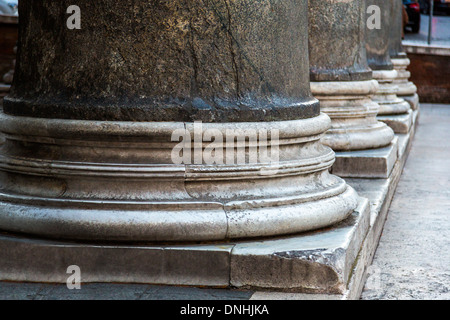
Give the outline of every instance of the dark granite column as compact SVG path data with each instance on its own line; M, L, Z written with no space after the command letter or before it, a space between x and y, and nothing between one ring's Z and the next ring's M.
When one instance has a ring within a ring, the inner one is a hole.
M370 96L376 93L378 89L378 82L372 79L372 71L368 66L364 39L365 27L365 0L333 1L309 0L309 41L311 86L313 94L320 100L322 111L328 114L332 120L332 127L323 139L323 143L338 151L351 150L362 150L383 147L390 144L394 136L393 131L383 123L379 122L376 118L379 108L378 104L371 100Z
M405 58L406 54L403 49L402 42L402 31L403 27L402 12L403 0L393 0L392 9L392 14L390 31L389 38L389 53L391 60L394 58Z
M19 12L21 19L17 66L11 93L6 99L0 125L7 138L0 152L0 227L4 230L57 238L93 240L144 241L206 241L291 234L329 226L348 217L357 206L358 196L343 180L328 173L335 157L334 152L320 143L320 138L330 126L330 119L319 111L319 102L311 96L309 78L307 0L160 1L105 0L47 1L20 1ZM81 10L81 30L69 30L66 26L66 7L77 4Z
M410 61L403 49L402 44L402 31L403 27L402 12L402 8L403 4L402 0L394 0L392 27L390 34L390 56L394 66L394 69L399 73L393 83L399 87L398 96L408 102L413 110L417 109L419 105L419 97L417 93L417 87L409 80L411 73L407 69L410 64Z
M366 43L367 53L369 65L374 71L374 79L378 80L381 87L373 99L380 104L380 108L379 116L389 115L408 114L410 110L410 106L405 100L398 97L397 95L399 88L392 83L397 77L398 73L394 68L390 55L390 37L391 31L394 26L394 0L367 0L367 6L375 5L379 7L381 11L381 27L372 29L367 28ZM392 128L397 132L397 127Z

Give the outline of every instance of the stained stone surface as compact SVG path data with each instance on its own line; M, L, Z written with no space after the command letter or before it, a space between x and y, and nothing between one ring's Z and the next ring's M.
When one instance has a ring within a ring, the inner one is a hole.
M309 0L309 38L311 89L314 96L320 101L321 111L329 115L332 120L332 128L328 130L321 142L336 151L349 151L379 148L389 145L394 137L393 131L384 124L377 121L376 116L379 111L379 105L371 100L371 96L378 91L378 82L372 79L372 72L368 65L364 38L366 26L365 19L365 1L358 0L344 1L329 1Z
M413 123L413 111L409 109L408 113L399 115L382 115L378 116L378 120L379 120L385 123L394 130L395 133L405 134L409 132Z
M393 70L393 65L389 53L389 42L392 19L393 5L393 0L367 0L367 6L368 8L373 5L378 6L381 10L381 29L376 28L372 29L366 28L366 45L368 61L369 65L372 70Z
M311 81L352 81L371 80L372 75L367 63L366 51L364 47L364 35L365 31L364 24L365 9L363 0L334 1L309 0L309 44Z
M281 300L342 299L343 295L322 295L264 291L244 291L224 289L215 289L123 284L82 284L82 291L69 291L65 284L14 283L0 282L0 298L5 299L93 299L97 298L114 299L149 299L168 300L189 299L204 300L209 299L232 300L261 300ZM409 272L414 264L431 263L425 259L430 257L441 258L441 250L436 249L435 241L423 241L431 238L441 244L446 240L445 233L428 232L419 237L416 232L409 232L410 237L403 237L405 231L412 227L422 230L430 228L446 228L446 225L440 226L445 209L445 202L435 205L437 210L427 215L430 219L425 226L423 222L411 224L399 218L391 234L398 235L393 243L397 248L404 249L406 255L413 254L407 261L409 265L403 264L397 275L404 275L400 282L393 278L394 272L383 272L382 284L385 291L372 291L374 287L367 287L363 295L364 299L388 298L393 299L400 297L437 298L448 297L448 273L445 268L449 265L436 265L433 260L433 267L424 268ZM393 203L394 207L396 199L406 196L402 190L412 188L415 201L410 204L416 208L401 206L398 210L420 212L419 217L436 195L444 196L448 189L445 185L445 172L441 172L445 166L437 166L448 158L446 153L449 148L445 149L445 130L448 130L447 122L448 106L441 106L439 110L432 110L426 105L423 109L424 116L422 124L427 127L419 130L416 142L420 147L428 149L424 153L413 150L408 164ZM347 179L360 195L370 199L371 213L369 230L355 268L355 272L364 272L376 246L384 223L391 198L395 191L396 183L391 179ZM399 135L400 144L399 155L401 162L395 172L397 179L401 172L411 141L406 135ZM430 167L429 158L423 156L431 151L439 153L431 162L436 166ZM426 203L419 203L423 196L417 197L416 191L425 191ZM416 251L424 246L434 250ZM411 237L415 239L414 246L410 246ZM369 279L369 285L378 283ZM436 127L437 119L443 122ZM399 258L390 256L393 262ZM441 139L435 140L436 132ZM433 175L424 180L431 172ZM410 173L416 178L411 180ZM419 156L418 163L414 158ZM372 268L368 271L380 270ZM437 187L440 193L435 193ZM424 134L427 138L423 139Z
M309 82L307 32L307 0L259 1L248 0L195 2L179 0L167 1L100 0L96 1L82 0L76 1L82 12L82 30L65 29L66 9L73 1L20 1L19 11L22 21L20 26L18 68L10 98L5 100L4 107L6 114L73 119L138 121L189 121L218 122L287 120L308 118L319 115L319 103L310 95Z
M220 241L291 234L327 227L346 219L358 205L357 193L339 177L328 174L334 159L334 152L319 141L330 126L329 116L319 112L319 103L310 92L306 0L270 1L230 0L209 2L105 0L95 1L81 0L77 3L83 12L81 30L69 30L61 21L69 2L20 2L21 19L17 66L10 97L4 101L4 113L0 114L1 130L7 138L0 152L0 226L2 230L58 239L125 242L165 242ZM226 148L226 156L208 161L210 155ZM215 151L211 151L211 133L214 129ZM194 120L203 120L205 127L197 129ZM278 159L267 159L264 154L267 150ZM195 146L189 142L195 136Z
M391 24L389 38L389 54L391 58L406 58L406 54L403 49L402 42L402 33L403 25L402 16L402 12L403 0L389 0L393 2Z
M370 217L369 200L360 197L358 207L348 219L329 228L304 234L296 234L285 237L258 239L251 241L241 241L224 244L183 245L165 246L138 244L130 246L124 245L81 243L32 239L10 234L0 234L0 280L11 280L15 281L65 283L67 279L67 267L74 264L79 266L83 273L83 283L100 282L141 283L199 286L279 289L287 291L338 294L344 294L347 290L347 284L351 276L353 265L369 227Z
M398 138L395 137L391 144L382 148L356 151L338 152L336 154L336 161L332 168L332 173L345 178L349 177L372 178L388 178L397 160L398 148Z

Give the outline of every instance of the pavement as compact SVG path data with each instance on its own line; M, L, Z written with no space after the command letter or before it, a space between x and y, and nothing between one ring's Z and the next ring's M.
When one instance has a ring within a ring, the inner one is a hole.
M388 299L441 300L450 300L450 144L450 105L422 105L421 114L415 140L391 205L382 236L361 299L370 300Z
M362 300L395 299L450 299L450 239L449 235L450 223L450 105L422 104L420 121L414 142L390 209L383 234L372 265L369 269L369 276L362 296ZM0 300L125 300L294 300L313 299L318 297L292 293L243 291L239 290L179 287L131 284L82 284L80 290L69 290L65 284L48 284L0 282Z
M450 16L440 15L435 15L432 19L432 38L431 45L434 46L446 47L450 47ZM407 31L405 34L404 44L421 45L427 45L428 37L429 20L429 16L422 14L421 17L421 27L419 33L412 33Z

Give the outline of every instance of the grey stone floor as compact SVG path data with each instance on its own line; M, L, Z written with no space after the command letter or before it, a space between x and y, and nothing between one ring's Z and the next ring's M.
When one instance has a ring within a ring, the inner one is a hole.
M370 275L361 299L375 299L450 299L450 179L450 105L422 105L420 122L414 143L396 192L373 264L370 268ZM294 300L306 298L300 294L253 292L230 290L124 284L83 284L80 290L68 290L65 285L18 283L0 282L0 300L9 299L40 300L74 300L78 299L89 300L99 299L148 300L221 300L278 299Z
M370 272L363 294L361 299L450 299L450 136L450 105L423 105L417 133L407 163L393 199L385 226Z

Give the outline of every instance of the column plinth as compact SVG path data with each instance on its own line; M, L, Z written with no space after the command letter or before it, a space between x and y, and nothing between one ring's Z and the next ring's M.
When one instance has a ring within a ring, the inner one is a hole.
M397 94L399 91L399 87L393 82L398 76L398 72L395 70L378 70L373 72L375 78L379 83L379 88L375 95L373 96L373 100L380 105L379 115L406 114L410 109L409 104L403 99L398 97Z
M393 131L383 123L379 122L376 118L380 106L369 98L378 91L378 83L372 79L372 71L368 65L364 40L365 24L364 20L365 10L364 1L356 0L341 2L326 3L316 0L309 0L309 23L310 67L311 89L314 96L319 99L322 111L329 115L332 120L332 127L326 134L322 142L337 151L346 151L370 149L383 147L390 144L394 137Z
M83 13L82 30L69 30L57 20L71 3L64 1L40 3L19 2L21 20L17 66L10 97L5 98L5 108L0 120L6 140L0 152L0 228L7 231L26 233L45 237L97 241L214 241L293 234L332 225L348 217L358 205L357 193L341 179L328 172L335 159L335 153L319 141L330 126L330 117L320 112L319 103L311 94L308 72L307 1L239 1L204 4L176 1L163 3L102 0L93 2L85 0L77 2ZM221 162L220 149L225 154Z

